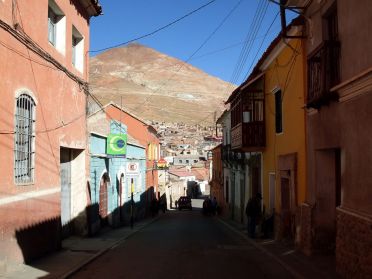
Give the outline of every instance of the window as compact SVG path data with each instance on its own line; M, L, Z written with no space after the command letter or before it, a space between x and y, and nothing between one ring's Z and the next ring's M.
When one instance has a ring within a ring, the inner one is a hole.
M34 164L35 142L35 104L33 100L28 94L23 94L18 97L16 102L15 123L15 141L14 156L15 160L14 167L14 175L16 184L21 184L30 183L34 182Z
M324 25L326 25L325 30L326 28L326 36L328 40L329 48L329 57L327 62L329 66L328 68L329 72L327 78L329 81L329 88L330 88L338 84L340 79L340 62L339 55L340 57L339 50L338 44L339 45L338 25L337 6L333 5L326 14L324 19L325 21Z
M189 162L189 160L186 160L187 165Z
M338 101L338 93L329 90L340 82L340 44L338 32L338 21L336 1L323 16L323 41L312 53L308 60L308 88L307 107L312 107L318 110L322 105L327 105L332 101Z
M275 92L275 125L276 133L282 133L283 129L282 124L282 92L283 91L279 90Z
M148 160L153 160L153 153L152 144L148 144Z
M81 72L83 72L84 56L84 41L83 37L79 32L73 25L72 28L72 64Z
M50 43L55 46L56 44L56 25L58 21L57 19L58 19L57 15L54 12L49 6L48 8L48 38Z
M158 146L154 144L154 159L157 160L159 159L158 152Z
M48 3L48 39L51 44L60 52L65 55L66 28L66 21L65 16L62 11L55 2L54 0L49 0Z

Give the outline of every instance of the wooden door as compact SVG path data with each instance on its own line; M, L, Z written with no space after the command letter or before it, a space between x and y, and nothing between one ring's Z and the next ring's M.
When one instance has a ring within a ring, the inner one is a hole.
M99 214L102 219L105 219L107 216L107 186L108 180L107 178L108 176L106 172L101 179L100 183L99 198Z
M292 226L291 205L290 207L291 202L290 195L290 179L285 177L281 177L281 204L282 226L282 233L284 238L293 238Z

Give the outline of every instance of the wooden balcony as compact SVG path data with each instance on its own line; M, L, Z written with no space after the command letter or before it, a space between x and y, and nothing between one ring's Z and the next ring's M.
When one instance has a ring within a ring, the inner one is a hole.
M325 41L309 56L308 63L308 90L307 107L319 109L322 105L328 105L332 101L338 101L338 94L329 90L338 83L340 76L340 66L339 62L340 52L340 44L336 41Z
M264 121L256 121L252 122L244 123L240 123L231 129L231 149L235 151L236 150L243 152L247 152L262 151L265 146L265 128Z

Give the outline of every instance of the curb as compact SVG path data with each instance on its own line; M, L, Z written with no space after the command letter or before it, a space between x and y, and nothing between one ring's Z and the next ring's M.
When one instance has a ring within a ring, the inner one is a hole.
M273 259L296 278L305 279L305 277L304 276L300 274L290 266L283 261L274 254L270 252L264 248L259 244L249 238L248 236L237 229L222 219L218 217L218 221L225 225L227 227L234 232L239 234L245 239L253 246L268 256Z
M99 257L103 255L120 244L122 242L132 236L140 230L156 221L161 217L159 216L155 218L146 223L145 223L138 227L133 229L129 234L121 238L114 243L108 247L105 248L93 255L89 258L81 263L71 270L65 273L60 277L59 278L63 279L67 279L68 278L79 271L84 267Z

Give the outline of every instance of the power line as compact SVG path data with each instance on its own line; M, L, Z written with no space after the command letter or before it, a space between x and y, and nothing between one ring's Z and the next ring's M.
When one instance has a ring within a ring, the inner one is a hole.
M245 79L247 79L250 73L251 69L255 63L255 61L260 51L267 36L270 30L273 25L279 14L279 12L278 11L266 32L262 41L261 42L261 43L258 49L257 50L255 57L253 59L251 64L249 68L246 76Z
M96 50L93 50L87 51L91 53L99 52L122 46L132 42L138 41L139 40L153 35L167 28L184 19L191 15L208 6L216 1L217 0L213 0L209 2L192 11L177 19L161 27L156 29L153 31L148 33L129 40L125 42L124 42L111 46Z
M237 2L237 3L229 12L223 19L220 23L213 31L202 43L180 66L175 73L155 90L150 95L146 97L146 99L142 104L135 108L134 109L134 110L138 109L141 105L143 105L148 102L148 98L150 97L164 87L164 85L168 83L183 67L186 63L190 61L204 46L213 36L222 26L243 1L244 0L241 0Z
M206 56L212 55L216 53L222 52L229 49L234 48L246 43L251 42L249 41L241 41L243 42L238 42L234 44L229 45L223 48L211 51L206 53L199 56L194 57L192 60L194 60L202 58ZM257 40L261 38L266 37L266 35L261 35L263 36L256 37L253 41Z
M250 30L247 36L249 43L244 46L241 52L236 66L233 73L232 78L230 82L233 83L237 82L243 69L247 59L250 53L253 46L253 38L255 38L260 28L267 10L269 2L265 1L260 1L260 3L256 11L255 17L252 22L250 28Z

